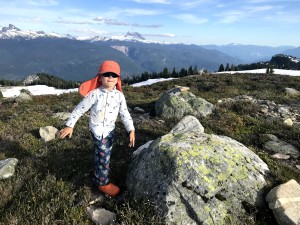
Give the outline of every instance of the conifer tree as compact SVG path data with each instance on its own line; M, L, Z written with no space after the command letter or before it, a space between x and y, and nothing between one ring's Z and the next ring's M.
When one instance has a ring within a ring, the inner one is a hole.
M219 67L218 72L223 72L224 70L224 65L222 63Z
M230 71L229 64L228 62L226 65L225 71Z
M178 77L178 73L176 71L175 67L174 67L172 72L171 75L173 78L177 78Z
M188 75L193 75L194 73L192 66L190 66L188 70Z

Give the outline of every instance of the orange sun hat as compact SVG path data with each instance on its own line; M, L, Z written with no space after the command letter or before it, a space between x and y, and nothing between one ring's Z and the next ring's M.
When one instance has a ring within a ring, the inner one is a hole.
M116 85L116 89L122 92L121 84L121 80L120 67L118 63L114 61L110 60L106 60L108 61L105 61L100 65L98 74L93 78L82 83L79 88L79 93L84 97L92 90L97 88L101 86L102 84L101 80L99 76L102 74L110 72L114 73L118 75L118 80Z

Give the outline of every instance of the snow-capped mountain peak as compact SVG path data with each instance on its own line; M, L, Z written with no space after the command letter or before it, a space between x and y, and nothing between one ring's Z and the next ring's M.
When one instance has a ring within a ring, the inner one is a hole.
M140 33L136 32L128 32L123 36L127 38L132 38L138 40L145 40L145 39Z
M24 31L18 28L11 24L10 23L8 27L2 27L2 29L0 31L0 39L13 39L22 38L28 40L28 39L32 39L44 37L53 38L64 38L73 39L75 38L70 35L63 35L53 32L52 32L48 34L43 31L32 31L30 30Z
M6 32L13 31L17 32L21 30L20 29L11 24L10 23L8 27L2 27L2 32Z
M48 33L41 31L22 30L11 24L10 23L8 27L0 27L0 39L23 39L27 40L39 38L65 38L74 40L85 41L93 42L98 41L107 41L111 40L128 41L134 41L146 43L158 43L158 42L147 40L139 33L137 32L128 32L125 34L118 36L107 37L103 36L77 36L79 37L72 36L68 34L64 35L65 34L59 34L54 32Z

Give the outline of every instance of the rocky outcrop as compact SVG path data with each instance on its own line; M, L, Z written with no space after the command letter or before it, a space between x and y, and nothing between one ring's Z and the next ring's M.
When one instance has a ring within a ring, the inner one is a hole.
M163 94L155 104L155 109L156 115L165 118L172 118L172 117L180 119L187 115L192 115L198 117L205 117L212 113L213 109L214 109L214 105L208 102L204 99L196 97L195 95L188 91L188 88L184 87L174 87Z
M187 117L182 121L169 133L155 140L139 152L130 165L127 177L127 186L129 191L137 198L148 198L155 202L165 215L165 220L167 224L226 224L231 219L244 212L243 204L246 203L258 207L263 205L264 200L262 195L263 189L266 184L264 176L269 170L267 166L257 155L240 143L228 137L203 133L199 121L194 117L188 117L190 123L186 123Z
M37 75L30 75L26 77L23 81L23 85L27 85L31 84L35 81L39 79L39 76Z
M300 124L300 105L291 105L277 104L274 102L269 100L257 99L251 96L244 95L240 95L233 98L228 98L220 99L217 104L226 104L234 102L240 102L241 104L249 102L257 105L258 106L258 110L256 113L256 115L264 117L266 119L281 119L287 126L291 126L294 124Z

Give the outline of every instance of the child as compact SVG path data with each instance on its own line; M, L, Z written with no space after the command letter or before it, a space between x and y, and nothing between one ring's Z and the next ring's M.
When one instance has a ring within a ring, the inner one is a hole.
M119 113L120 117L126 129L129 133L129 147L134 147L135 143L135 131L132 119L128 111L126 101L121 88L120 68L117 62L113 61L105 61L100 65L99 72L95 78L85 82L80 86L79 91L85 97L74 109L66 123L66 127L60 131L60 138L64 138L67 136L72 137L73 129L78 119L86 112L90 109L90 120L89 125L94 144L95 156L95 168L94 173L99 190L112 197L117 195L121 189L110 182L108 177L110 169L109 165L112 146L114 138L115 123Z

